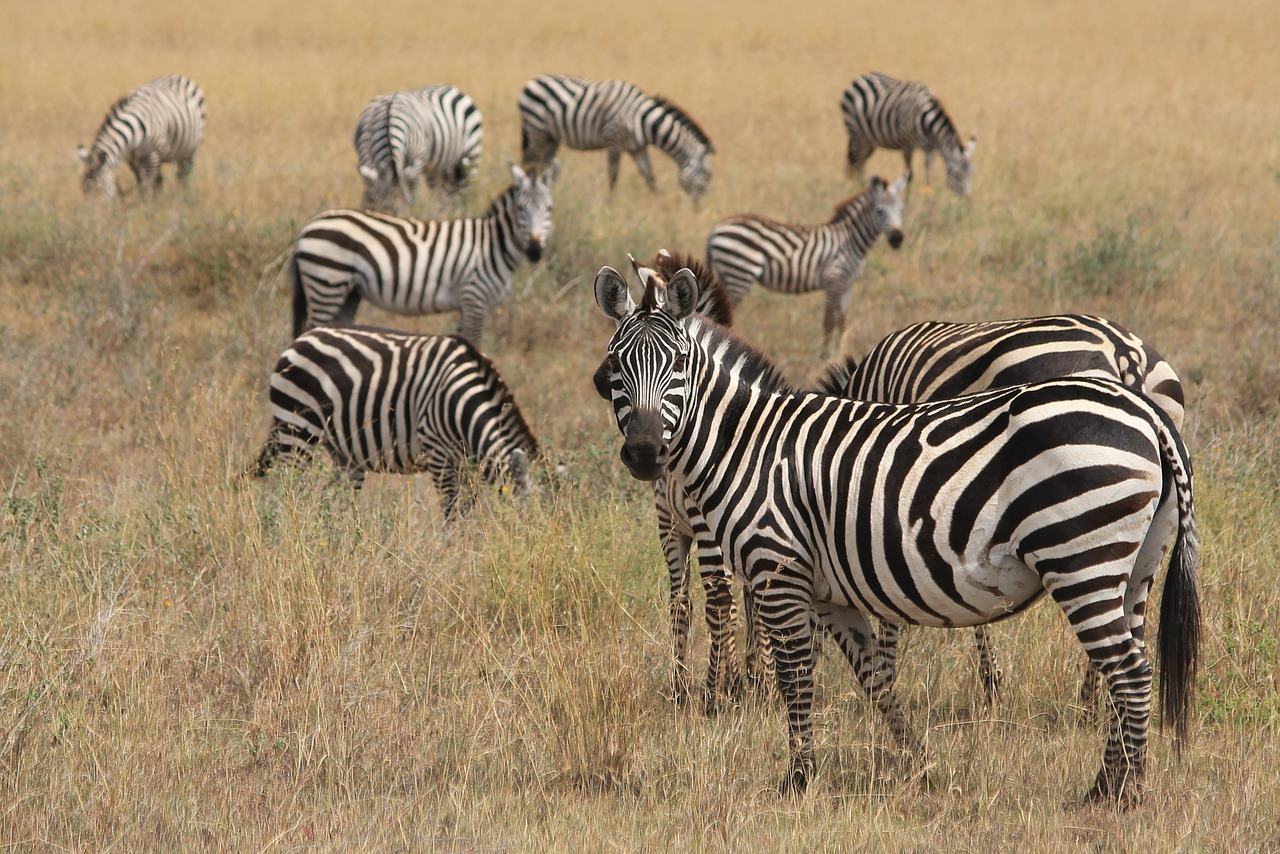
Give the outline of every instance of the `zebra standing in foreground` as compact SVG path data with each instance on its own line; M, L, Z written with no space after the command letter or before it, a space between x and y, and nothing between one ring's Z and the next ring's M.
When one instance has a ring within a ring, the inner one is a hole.
M596 277L596 302L617 324L607 355L621 379L612 406L624 441L621 458L634 477L648 481L670 473L694 501L727 562L749 581L760 622L769 632L779 689L787 706L791 760L782 791L803 790L813 773L813 613L832 632L868 692L873 631L868 618L944 627L978 626L1022 611L1046 592L1059 604L1083 647L1107 680L1113 715L1102 765L1088 798L1129 801L1141 793L1149 725L1152 670L1144 651L1144 604L1166 549L1173 548L1162 601L1158 646L1164 712L1181 744L1186 737L1199 643L1198 553L1189 455L1170 418L1145 398L1113 380L1060 379L921 405L891 405L788 392L775 367L727 331L692 315L699 291L694 274L681 270L664 290L651 282L637 307L619 273L605 266ZM872 695L900 743L919 749L891 685Z
M415 335L357 326L316 328L302 335L281 355L269 384L274 426L249 475L262 478L279 458L295 466L306 462L320 445L328 450L336 466L347 473L354 488L359 489L367 472L429 473L441 494L445 519L466 511L472 500L459 471L464 464L475 464L483 481L502 484L519 497L530 494L529 464L538 454L538 445L507 387L493 364L468 341L456 336Z
M472 171L482 152L482 117L472 98L451 85L433 84L411 90L377 96L364 108L357 125L354 141L359 161L358 170L366 185L361 205L367 209L384 210L388 208L392 191L398 188L406 206L414 204L419 177L424 178L429 188L440 186L450 197L467 186Z
M866 189L839 204L832 219L823 225L790 225L748 213L717 222L708 236L706 252L708 266L721 278L735 307L757 281L770 290L794 294L823 289L826 293L823 327L826 344L830 350L843 329L853 286L861 271L865 256L880 234L886 234L891 248L898 249L903 241L902 194L908 176L903 176L890 185L876 175Z
M552 231L552 187L556 174L555 163L542 173L528 173L512 165L513 182L481 218L429 221L372 212L337 210L324 213L311 220L297 236L287 268L294 287L294 336L312 326L351 322L362 299L398 314L429 314L460 311L459 333L479 347L486 313L508 295L513 272L522 260L539 261Z
M711 639L703 700L707 713L719 711L725 702L740 693L741 679L737 666L735 627L738 614L728 577L718 553L712 546L698 511L675 480L662 476L653 483L658 534L669 576L669 616L672 632L673 666L671 697L680 704L690 696L689 640L691 607L689 589L691 549L698 543L699 569L705 592L705 617ZM680 252L673 255L663 248L644 268L632 262L643 285L653 278L664 286L682 269L690 269L701 284L696 312L726 327L732 326L732 311L723 284L697 258ZM606 359L592 378L597 392L604 400L612 400L612 383L618 381Z
M144 199L153 195L162 182L161 163L177 162L179 180L185 187L194 164L195 155L203 139L206 116L204 93L197 83L181 75L171 75L153 80L118 100L108 111L91 147L78 146L78 155L86 165L81 184L85 193L99 192L108 200L115 198L117 191L115 172L122 160L128 163L136 177L139 196Z
M631 155L651 192L657 188L646 149L653 144L679 164L679 184L695 203L706 193L711 176L710 156L716 149L700 126L679 107L661 97L651 97L628 81L594 81L572 76L546 75L527 82L517 102L522 118L522 154L526 166L550 163L561 144L580 150L607 149L609 190L615 188L623 152Z
M972 137L962 146L956 127L934 94L923 83L897 80L884 74L872 72L861 76L852 81L842 94L840 107L848 137L847 157L850 170L858 176L876 147L902 151L910 181L914 150L921 149L925 152L925 178L928 185L930 167L935 153L941 152L946 165L948 186L957 195L966 196L971 192L973 154L977 138Z

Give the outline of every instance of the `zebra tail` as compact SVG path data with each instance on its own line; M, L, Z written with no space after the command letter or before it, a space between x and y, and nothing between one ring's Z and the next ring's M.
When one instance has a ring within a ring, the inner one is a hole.
M304 331L307 319L307 302L304 290L295 252L291 254L286 266L287 272L291 280L293 295L293 337L297 338Z
M1187 738L1202 629L1201 609L1197 578L1200 561L1200 550L1195 519L1190 467L1184 446L1165 414L1160 412L1167 436L1161 440L1165 447L1166 465L1172 464L1175 487L1178 493L1179 529L1174 545L1162 597L1157 651L1160 670L1160 693L1163 720L1174 724L1175 749L1179 750Z

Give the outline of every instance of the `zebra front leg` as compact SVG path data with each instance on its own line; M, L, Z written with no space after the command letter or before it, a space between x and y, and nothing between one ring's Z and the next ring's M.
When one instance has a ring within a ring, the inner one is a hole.
M691 675L688 658L688 644L691 606L688 588L689 580L689 560L692 537L678 531L669 518L664 518L662 496L660 492L658 522L659 536L667 566L669 582L669 616L671 627L673 668L670 699L678 705L684 704L688 699L691 688Z
M792 575L783 575L773 563L768 570L758 566L749 573L758 615L767 634L773 654L778 688L786 707L789 739L789 768L778 788L783 795L803 793L815 771L812 711L814 687L814 657L812 627L812 587L809 579Z
M184 189L188 186L190 175L194 166L194 156L179 161L177 165L177 178Z
M656 183L651 164L647 152L647 148L642 148L631 153L637 167L645 181L650 192L656 192Z
M757 615L753 597L748 586L744 581L742 596L747 648L744 660L745 679L753 694L761 697L768 689L769 680L776 679L773 655L768 639L767 633Z
M716 714L741 697L743 685L741 672L737 667L736 637L737 609L734 603L731 578L726 571L720 551L710 540L709 533L699 532L697 539L699 546L699 569L705 595L705 612L710 641L704 698L706 714Z
M897 625L886 621L880 621L876 633L877 658L876 664L881 673L880 678L886 687L891 690L896 684L897 672L897 663L901 632L901 628Z
M614 191L620 171L621 151L617 149L611 148L607 151L608 164L607 169L608 181L608 185L610 192Z
M834 355L839 345L845 323L845 305L852 288L852 281L846 282L842 279L838 281L830 280L824 286L826 296L823 326L824 340L824 353L828 356Z
M473 284L463 285L460 301L460 319L458 334L465 338L480 350L484 323L488 309L488 304L477 291L477 286Z

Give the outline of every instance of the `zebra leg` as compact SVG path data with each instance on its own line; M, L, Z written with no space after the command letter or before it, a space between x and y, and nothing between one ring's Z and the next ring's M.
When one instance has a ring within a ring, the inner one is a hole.
M836 641L867 696L886 720L896 743L918 757L923 753L922 746L908 723L900 701L893 689L893 681L885 677L892 672L881 665L878 648L874 655L868 651L878 643L869 620L866 615L854 608L836 605L828 602L814 602L814 608L823 627Z
M354 322L355 317L358 307L362 300L362 292L358 285L353 285L334 317L334 321L340 324L349 324Z
M715 714L740 698L742 691L742 678L737 666L736 638L735 634L737 611L733 597L731 578L726 571L720 550L712 541L705 526L695 534L699 547L699 569L705 595L705 612L710 640L707 675L704 695L707 714Z
M910 148L905 148L902 152L905 165L905 173L907 177L907 186L910 186L912 174L912 162L914 154L914 149ZM928 185L928 165L926 159L926 185Z
M613 148L609 148L607 154L608 162L607 166L608 184L610 192L614 191L620 171L621 151Z
M789 573L784 576L777 562L770 561L768 568L757 564L749 574L758 614L774 654L775 670L779 690L787 709L790 760L788 770L779 787L782 795L804 792L815 770L812 711L814 687L814 658L812 624L812 583L810 579Z
M931 187L931 168L936 153L931 149L924 149L924 156L925 178L926 187Z
M848 140L847 151L847 160L849 173L861 183L865 165L875 148L862 138L851 135Z
M1083 597L1078 593L1079 575L1068 570L1057 573L1049 592L1062 608L1093 664L1106 680L1111 703L1107 740L1102 768L1085 800L1134 801L1140 796L1144 771L1151 703L1152 669L1140 645L1132 635L1121 592L1117 590L1111 597L1102 592Z
M482 296L477 293L477 288L473 283L462 286L462 295L460 299L460 320L458 334L465 338L480 349L484 323L488 307Z
M900 627L889 622L880 621L876 631L877 653L877 666L881 673L880 678L887 689L892 690L896 683L897 675L897 662L901 631Z
M651 164L647 152L647 148L642 148L631 153L639 171L643 177L650 192L656 192L656 183Z
M744 662L745 678L753 694L760 695L767 691L768 680L774 677L775 666L766 631L756 613L753 597L747 584L743 582L742 597L747 647Z
M839 344L840 337L843 333L845 322L845 304L853 285L852 281L829 281L824 286L826 293L826 298L823 327L824 335L824 351L830 355Z
M178 161L177 170L177 177L181 185L185 188L189 182L189 178L194 166L194 156Z
M669 597L669 617L671 625L673 670L671 688L671 699L678 704L686 702L690 692L690 671L688 657L688 644L691 606L688 587L690 550L693 540L690 534L680 531L672 519L666 497L667 485L666 478L660 478L655 484L655 501L657 508L659 538L667 565L670 590Z
M985 626L976 626L974 630L974 635L979 661L978 665L980 678L984 692L984 705L990 706L998 699L1000 684L1003 675Z

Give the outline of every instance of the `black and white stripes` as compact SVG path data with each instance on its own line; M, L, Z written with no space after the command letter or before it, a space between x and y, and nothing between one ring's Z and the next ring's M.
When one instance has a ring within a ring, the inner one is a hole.
M912 171L912 159L915 149L925 152L925 176L928 183L932 157L940 151L946 164L948 186L959 196L970 194L972 181L972 156L977 142L972 136L963 146L953 123L934 94L923 83L897 80L884 74L873 72L857 77L842 93L840 107L848 137L847 154L850 169L858 175L876 147L903 151L909 181Z
M679 184L695 202L706 192L711 176L710 156L715 150L709 138L694 120L674 104L662 98L650 96L631 83L619 80L595 81L564 75L548 75L529 80L521 93L518 104L522 119L522 149L525 166L549 164L561 144L580 150L607 150L609 187L615 187L623 152L632 156L651 191L656 185L646 146L655 145L679 165Z
M717 222L708 236L706 254L708 266L720 277L733 303L737 304L757 282L772 290L792 294L824 289L826 296L823 328L828 347L842 331L853 286L861 271L866 254L880 235L887 234L890 245L896 249L903 241L902 192L906 182L905 176L888 186L880 177L873 177L866 189L839 204L831 220L821 225L791 225L748 213Z
M479 346L487 312L508 295L514 270L524 260L539 261L552 231L552 186L556 172L554 165L542 173L528 173L512 165L513 183L480 218L428 221L371 212L344 210L325 212L308 223L297 236L287 268L293 280L295 336L309 326L352 321L359 303L365 299L389 311L402 314L460 313L460 333Z
M270 379L270 401L274 419L269 437L249 475L264 476L278 458L295 465L305 462L321 446L359 489L367 472L430 473L441 494L446 518L465 510L471 500L460 472L465 465L474 465L485 482L503 484L519 496L530 491L529 466L539 449L504 381L490 361L466 340L455 336L421 336L362 327L318 328L299 336L281 356Z
M398 190L406 206L414 204L418 179L424 179L429 187L439 186L450 196L466 186L482 150L482 117L472 98L451 85L433 84L411 90L377 96L364 108L357 125L354 141L359 160L358 171L366 183L362 204L366 209L387 210L393 190Z
M79 155L86 165L81 184L86 194L97 192L108 199L113 199L117 192L115 171L122 161L127 163L135 174L140 198L152 196L161 183L160 164L171 162L178 163L178 178L185 186L193 166L196 153L203 139L206 117L204 93L195 82L180 75L171 75L150 81L117 101L107 113L90 149L79 146Z
M605 267L596 279L597 304L618 323L608 354L622 381L612 406L624 441L621 458L636 478L651 480L667 472L685 487L727 560L749 582L761 622L769 631L779 686L787 705L792 759L783 789L804 788L813 772L813 653L811 616L817 613L862 676L872 633L868 618L946 627L981 625L1020 612L1047 592L1058 604L1091 660L1105 676L1114 708L1106 752L1090 797L1122 799L1139 792L1145 766L1152 674L1142 643L1145 602L1162 559L1172 545L1171 565L1164 589L1159 642L1165 715L1180 736L1185 732L1199 640L1198 559L1190 463L1182 441L1167 414L1118 382L1091 378L1054 380L929 404L899 406L844 400L820 394L787 394L774 367L723 329L690 316L697 299L697 279L679 272L665 291L650 286L640 306L633 303L620 275ZM904 744L916 744L890 687L874 699Z

